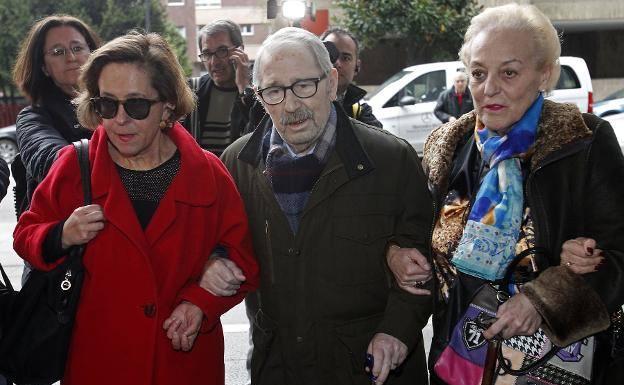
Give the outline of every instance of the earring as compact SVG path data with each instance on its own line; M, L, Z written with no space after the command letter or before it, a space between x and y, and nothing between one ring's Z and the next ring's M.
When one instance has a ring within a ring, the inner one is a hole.
M164 130L168 125L166 121L165 120L161 120L159 124L159 128L162 130Z

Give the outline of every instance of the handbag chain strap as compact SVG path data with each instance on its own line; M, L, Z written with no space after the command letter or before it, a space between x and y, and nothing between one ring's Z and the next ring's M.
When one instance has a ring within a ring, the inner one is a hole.
M505 359L502 349L504 343L498 343L497 352L499 367L506 373L515 376L522 376L542 366L556 354L561 348L553 344L550 350L546 354L535 361L519 369L513 369L507 359ZM509 266L502 283L499 287L500 290L512 297L508 290L509 284L515 268L520 261L530 254L544 254L548 251L542 247L530 247L518 254L514 260Z

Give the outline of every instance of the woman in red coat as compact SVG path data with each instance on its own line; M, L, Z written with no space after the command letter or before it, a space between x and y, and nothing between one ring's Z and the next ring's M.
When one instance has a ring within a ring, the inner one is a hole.
M156 34L131 34L113 40L92 54L85 66L82 77L85 89L79 98L78 115L83 126L97 127L90 144L89 155L92 167L93 205L83 206L79 166L75 152L70 147L63 150L46 178L34 194L31 207L20 219L14 234L16 252L38 269L49 270L61 262L69 249L88 242L83 259L86 272L63 384L93 385L104 384L161 385L224 384L223 336L219 318L257 285L257 266L254 258L243 205L235 186L225 168L215 156L202 150L177 121L194 107L194 102L176 58L165 41ZM215 245L225 246L229 257L242 269L246 279L233 297L216 297L197 285L203 269Z

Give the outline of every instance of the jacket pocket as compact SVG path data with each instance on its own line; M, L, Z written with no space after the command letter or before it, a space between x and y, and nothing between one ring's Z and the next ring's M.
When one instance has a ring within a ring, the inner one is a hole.
M385 249L387 241L393 234L393 217L389 215L367 215L363 216L342 217L333 219L332 253L330 274L333 282L340 285L356 285L366 283L371 283L385 280Z
M335 356L336 362L347 363L351 367L354 383L360 383L356 380L366 379L367 375L364 369L365 365L365 358L368 346L374 335L377 327L382 320L383 314L376 314L371 316L353 320L335 327L335 331L338 342L335 351Z
M274 343L276 338L276 324L263 313L262 309L259 309L256 314L253 321L252 344L253 342L252 351L251 378L257 379L260 383L265 369L269 363L270 358L269 356L272 351L271 347ZM273 353L275 353L275 349L273 349Z

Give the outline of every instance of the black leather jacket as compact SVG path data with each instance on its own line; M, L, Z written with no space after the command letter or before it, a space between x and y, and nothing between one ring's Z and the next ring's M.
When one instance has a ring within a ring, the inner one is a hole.
M49 88L50 91L44 94L40 102L24 108L18 115L16 121L16 134L21 159L26 169L28 188L28 198L32 195L37 184L43 180L52 164L56 159L58 150L74 141L91 137L92 131L84 128L78 123L74 107L69 96L62 92L59 88L54 86Z

